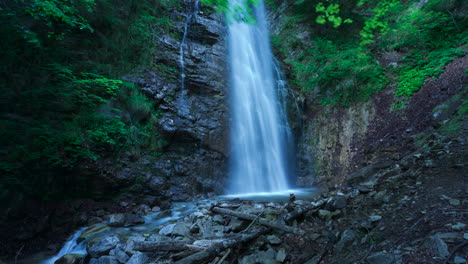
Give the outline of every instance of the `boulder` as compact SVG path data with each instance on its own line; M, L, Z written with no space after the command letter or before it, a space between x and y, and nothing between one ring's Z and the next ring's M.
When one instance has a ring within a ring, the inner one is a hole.
M108 254L111 250L115 248L119 242L120 242L118 238L114 236L110 237L107 237L103 238L93 243L88 245L87 251L90 256L93 257L97 257Z
M136 252L138 253L133 254L131 258L125 263L127 264L143 264L147 262L149 258L146 254L140 252Z
M371 264L394 264L395 262L396 261L394 256L390 254L387 254L382 252L378 252L373 254L368 257L367 258L368 263Z
M101 256L103 257L96 258L92 258L89 262L89 264L119 264L119 263L115 257L109 256Z

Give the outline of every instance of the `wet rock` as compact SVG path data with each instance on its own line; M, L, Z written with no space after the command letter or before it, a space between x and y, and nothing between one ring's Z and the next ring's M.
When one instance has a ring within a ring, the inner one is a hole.
M129 227L145 223L145 222L144 218L138 215L132 214L127 214L126 217L124 225L125 227Z
M395 258L393 255L384 253L383 252L379 252L377 253L370 255L372 256L367 257L367 260L369 264L394 264L395 262Z
M125 223L125 215L121 213L117 214L113 214L109 215L109 217L108 226L113 227L120 227L124 225Z
M282 243L280 242L282 242L280 238L279 238L275 235L270 235L266 237L268 241L271 245L278 245Z
M113 236L114 237L106 237L99 240L88 246L87 250L89 255L92 257L96 257L101 256L107 254L114 248L115 248L120 241L117 237Z
M119 264L119 263L115 257L109 256L103 256L99 258L92 258L89 263L90 264Z
M78 264L83 262L85 256L84 255L76 254L67 254L58 259L58 260L53 263L56 264Z
M373 215L369 217L370 222L372 222L372 223L380 221L382 218L380 215Z
M164 227L159 231L159 235L166 236L168 236L172 234L175 226L177 224L169 224Z
M172 235L177 236L184 236L182 237L190 236L190 224L188 223L183 222L179 222L177 223L176 223L172 231Z
M138 253L133 254L131 258L125 263L127 264L143 264L147 262L149 258L146 254L140 252L136 252Z
M81 242L99 233L109 229L109 228L107 225L103 224L97 224L99 225L95 225L88 228L82 233L78 239L78 242Z
M431 236L425 241L424 246L429 249L431 249L441 257L445 258L446 257L450 254L448 250L448 246L447 245L440 237L436 236Z
M468 263L467 259L464 258L459 256L456 256L454 259L454 263L457 264L466 264Z

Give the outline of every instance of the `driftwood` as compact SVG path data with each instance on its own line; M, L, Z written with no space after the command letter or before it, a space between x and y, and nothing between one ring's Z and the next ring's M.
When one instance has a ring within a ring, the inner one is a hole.
M228 215L237 217L241 219L254 221L255 220L260 224L266 226L276 229L291 233L302 235L306 234L303 230L275 222L267 220L263 218L259 218L255 215L247 214L218 207L214 207L210 209L212 211L219 214Z
M264 227L260 227L250 233L246 234L239 234L227 239L224 241L219 243L214 246L207 249L194 254L174 263L178 264L197 264L202 263L210 260L221 252L227 249L249 241L254 239L263 234L267 233L271 229Z
M136 242L135 245L134 249L137 251L146 252L154 252L163 251L172 252L188 250L194 250L194 248L189 245L194 241L163 241L159 242L151 241L142 241L140 242Z

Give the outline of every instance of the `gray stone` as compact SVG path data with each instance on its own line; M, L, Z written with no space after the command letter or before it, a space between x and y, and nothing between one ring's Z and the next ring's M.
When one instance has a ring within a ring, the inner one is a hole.
M113 227L120 227L124 225L125 223L125 215L121 213L117 214L113 214L109 215L109 217L108 226Z
M138 253L133 254L131 258L125 263L127 264L143 264L147 262L149 258L146 254L140 252L136 252Z
M96 257L104 255L109 253L112 249L116 247L119 242L119 240L117 237L113 236L114 237L107 237L103 238L88 246L87 250L89 255L92 257Z
M323 209L319 210L319 216L323 217L324 218L330 215L331 213L331 212L327 210L321 210Z
M368 263L371 264L394 264L395 262L395 257L392 255L381 252L380 252L373 254L367 258Z
M245 229L248 225L248 223L247 222L240 219L236 217L232 217L229 223L230 228L235 232L239 232Z
M135 226L136 225L145 223L145 222L144 218L138 215L132 214L127 214L126 217L124 226L127 227Z
M119 263L115 257L109 256L102 256L102 257L95 259L97 258L92 258L89 263L90 264L119 264Z
M213 221L218 223L220 224L224 224L224 218L220 215L216 215L213 217Z
M268 242L272 245L277 245L281 244L282 240L276 236L274 235L271 235L267 236L267 238Z
M332 208L335 209L342 209L342 208L346 207L347 203L347 198L343 196L338 196L333 200L332 204Z
M320 256L314 256L314 257L305 262L304 264L317 264L318 262L321 258Z
M119 262L120 263L125 263L128 261L129 257L125 251L124 250L122 245L118 245L115 249L112 249L109 253L109 255L115 257Z
M187 237L185 236L190 236L190 225L187 223L183 222L180 222L176 223L172 231L172 235L177 236L182 236Z
M466 226L467 225L459 222L456 224L451 226L451 228L458 231L459 230L463 230Z
M438 256L445 258L445 257L449 256L450 253L449 253L447 244L439 237L437 236L431 236L425 241L424 246L429 249L431 249L437 252Z
M253 254L244 257L239 260L239 264L276 264L281 263L276 260L276 251L270 248L269 250L265 251L259 251Z
M159 235L166 236L168 236L172 234L175 226L177 225L175 224L170 224L164 227L159 231Z
M337 250L340 251L350 246L355 242L357 238L357 233L352 230L348 230L350 229L346 230L342 233L340 240L337 244Z
M284 248L282 248L277 252L276 257L276 261L281 262L279 263L283 263L285 260L287 256L286 251Z
M381 220L382 218L382 217L378 215L374 215L369 217L370 222L376 222Z

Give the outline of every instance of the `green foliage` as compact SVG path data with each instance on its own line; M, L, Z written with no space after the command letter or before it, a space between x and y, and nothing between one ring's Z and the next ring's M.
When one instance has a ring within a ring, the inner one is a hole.
M0 43L0 105L0 139L2 156L0 160L0 191L16 192L38 197L62 197L70 187L71 173L78 165L91 164L110 157L115 158L129 150L135 157L150 151L160 155L162 142L155 130L160 113L154 110L153 103L134 85L120 80L121 75L151 64L157 35L168 32L174 21L166 16L168 9L180 7L181 0L169 1L139 0L135 1L113 0L78 0L62 1L56 0L38 1L9 0L0 7L0 33L3 37Z
M326 6L321 2L316 5L315 11L320 14L316 17L316 22L319 24L324 24L328 22L326 21L330 22L333 26L335 28L339 27L342 23L352 23L352 20L348 18L348 19L343 20L342 18L338 16L340 12L340 5L336 3Z
M378 1L358 0L353 1L331 0L296 0L281 23L281 32L272 38L273 47L281 54L284 63L286 63L294 85L303 91L314 92L314 98L321 97L320 104L347 105L358 100L366 100L369 96L385 87L391 80L396 82L395 94L398 99L392 107L393 111L404 108L406 100L421 88L427 78L437 78L443 71L445 66L456 58L465 55L468 37L463 33L467 26L467 21L461 13L463 1L455 0L444 1L436 0L424 2L413 0L409 1L391 0ZM386 61L382 55L391 52L405 58L388 66L380 63ZM344 23L344 17L351 20L352 24Z
M443 67L452 61L456 58L465 54L462 50L454 48L447 48L449 49L436 50L425 54L425 52L420 50L413 50L405 59L406 65L400 67L399 72L401 72L398 77L398 86L395 92L396 96L404 96L409 97L420 89L428 77L438 77L443 71Z

